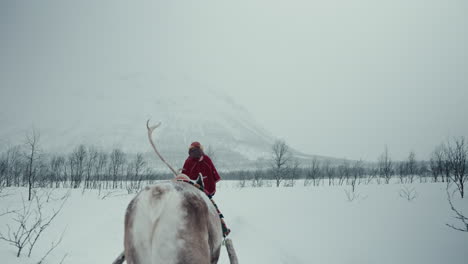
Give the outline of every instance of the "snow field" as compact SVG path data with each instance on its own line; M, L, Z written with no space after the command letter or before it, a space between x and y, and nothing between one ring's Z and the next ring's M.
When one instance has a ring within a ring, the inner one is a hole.
M444 224L459 225L448 205L445 183L431 183L404 185L415 189L418 195L412 202L400 197L399 192L404 186L399 184L379 185L358 185L356 191L360 197L349 202L344 190L348 186L335 186L303 187L299 181L295 187L239 188L236 181L220 181L215 199L228 225L232 230L231 236L241 263L372 263L452 263L465 263L468 259L468 233L453 230ZM4 263L36 263L59 237L65 231L63 239L57 248L45 259L44 263L60 263L64 257L63 263L73 264L84 263L110 263L123 250L123 220L126 207L135 194L127 194L125 190L103 191L99 195L97 190L85 191L83 195L81 190L72 190L63 210L44 233L29 259L24 255L17 259L15 249L4 241L0 241L0 256ZM21 195L27 197L27 188L7 188L2 193L12 194L0 199L0 212L21 207ZM39 192L52 191L50 202L45 205L49 212L60 205L61 199L68 189L39 190ZM453 204L468 215L468 197L462 200L456 192L453 197ZM13 227L12 214L0 216L0 231L5 233L7 224ZM219 263L229 263L225 249L223 249Z

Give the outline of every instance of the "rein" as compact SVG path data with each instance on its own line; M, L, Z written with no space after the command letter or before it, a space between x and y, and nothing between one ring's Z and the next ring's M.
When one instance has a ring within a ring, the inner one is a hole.
M217 205L212 198L205 193L204 188L203 186L195 182L184 177L176 177L174 181L183 182L190 184L204 193L209 199L214 206L223 225L224 221L224 217L222 213L220 211ZM227 235L228 235L223 229L223 236L225 239Z

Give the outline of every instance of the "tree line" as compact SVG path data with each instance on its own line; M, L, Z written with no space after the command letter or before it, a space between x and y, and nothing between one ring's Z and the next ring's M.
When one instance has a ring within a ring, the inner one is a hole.
M10 147L0 154L0 187L7 187L13 186L20 187L29 187L29 200L31 200L31 190L36 187L55 188L63 188L105 189L124 188L138 190L142 187L143 182L150 183L157 180L170 178L170 173L158 172L149 167L142 153L131 155L126 154L121 149L116 148L109 152L104 151L92 146L79 145L68 154L46 154L41 152L39 142L39 134L34 131L26 137L26 144Z
M221 172L223 180L238 180L241 187L249 184L254 187L270 186L294 186L297 180L302 179L305 186L332 185L350 185L353 191L356 185L373 183L382 184L389 184L392 180L400 183L427 182L440 182L455 183L463 198L465 184L467 180L467 159L468 147L463 136L439 145L432 152L429 160L417 160L414 151L410 152L406 160L400 161L393 161L387 147L378 158L376 162L353 161L349 160L335 161L314 159L306 163L299 161L284 141L278 140L271 146L271 155L268 166L259 166L254 169ZM137 191L145 184L158 180L171 178L171 174L157 171L151 168L142 153L132 154L127 154L117 147L109 152L104 151L92 146L79 145L67 154L56 154L46 155L40 151L40 135L33 130L26 138L26 144L19 146L13 146L0 153L0 187L19 186L28 186L31 194L31 189L37 187L60 188L107 189L126 188L130 191Z
M415 152L411 150L406 160L393 161L387 147L375 162L353 161L344 159L340 162L333 162L329 160L320 160L316 158L312 160L307 164L300 164L284 141L279 140L274 143L271 151L272 155L269 168L229 172L225 173L225 177L240 180L240 187L246 186L250 182L253 187L263 186L270 183L262 180L273 180L275 186L294 186L297 179L303 179L304 186L315 185L350 185L353 193L356 185L373 183L382 184L389 184L392 180L402 184L418 182L443 182L455 184L462 198L464 197L464 188L468 178L467 165L468 146L463 136L448 141L437 146L432 152L429 160L417 160Z

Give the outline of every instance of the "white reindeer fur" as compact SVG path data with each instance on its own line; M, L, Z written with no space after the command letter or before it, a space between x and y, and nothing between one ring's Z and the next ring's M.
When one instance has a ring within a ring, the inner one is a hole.
M130 224L126 226L125 243L125 255L130 257L132 248L138 262L132 262L132 259L126 259L129 264L187 263L187 258L193 258L194 262L201 259L205 260L207 256L210 263L216 263L218 257L215 257L216 261L212 262L213 257L213 248L218 249L217 253L219 257L219 248L222 240L222 235L219 217L215 208L211 202L202 191L187 183L171 181L167 181L144 189L136 196L130 204L127 210L126 223L128 219ZM208 208L209 215L206 221L207 225L212 225L207 229L212 230L210 238L208 232L198 233L195 236L202 238L194 246L193 239L188 239L183 236L190 236L191 232L195 232L198 230L192 230L191 223L187 221L188 217L187 212L183 207L184 199L187 199L187 194L196 196L202 199ZM158 190L162 192L160 196L154 194L158 194ZM181 255L186 260L181 262Z

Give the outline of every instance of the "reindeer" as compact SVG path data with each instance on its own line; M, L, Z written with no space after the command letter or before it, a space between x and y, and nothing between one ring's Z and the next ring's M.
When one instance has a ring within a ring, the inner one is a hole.
M179 179L189 179L186 175L177 173L158 151L152 139L152 133L160 124L150 127L148 119L147 125L148 137L151 145L156 154L169 168L173 172L175 179L144 188L128 205L125 216L124 251L112 264L121 264L125 260L130 264L155 264L159 263L172 264L213 264L218 262L223 238L220 219L216 208L205 194L190 184L175 180ZM237 258L230 239L226 239L226 244L231 264L237 264ZM198 182L203 182L201 177Z

